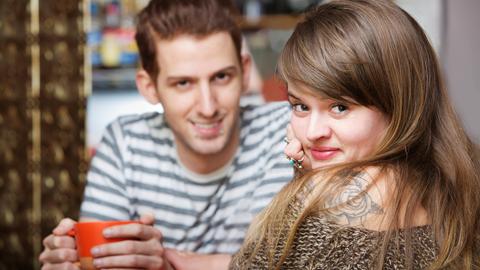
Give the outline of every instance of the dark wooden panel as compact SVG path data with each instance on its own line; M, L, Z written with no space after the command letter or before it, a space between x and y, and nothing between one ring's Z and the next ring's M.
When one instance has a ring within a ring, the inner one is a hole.
M62 217L77 217L84 184L87 165L87 159L85 147L85 125L86 91L85 59L84 1L72 0L55 1L51 0L1 0L0 5L0 183L0 255L0 269L40 269L37 258L41 249L41 239L46 236Z

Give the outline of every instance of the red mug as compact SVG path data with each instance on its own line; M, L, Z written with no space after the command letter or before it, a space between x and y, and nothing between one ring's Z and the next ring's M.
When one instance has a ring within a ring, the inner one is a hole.
M75 237L77 250L80 261L80 265L81 269L86 270L92 270L96 269L93 265L92 255L90 251L93 247L102 244L128 240L127 238L108 238L108 239L103 236L103 230L107 228L112 226L129 224L134 223L140 223L137 221L94 221L92 222L79 222L75 224L73 229L68 232L69 235Z

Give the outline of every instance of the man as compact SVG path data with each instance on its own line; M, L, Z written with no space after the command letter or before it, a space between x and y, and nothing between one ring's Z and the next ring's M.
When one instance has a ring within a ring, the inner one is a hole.
M162 103L164 114L154 113L122 117L110 124L92 162L81 210L81 220L117 220L140 219L142 224L118 226L104 233L109 237L121 236L138 239L100 246L93 249L94 263L98 268L123 268L170 269L165 259L164 248L208 254L218 253L231 254L239 249L248 226L255 214L259 212L294 174L283 154L285 129L289 119L289 108L285 103L269 104L262 107L239 107L240 94L247 88L251 63L250 57L241 54L241 34L233 19L233 8L230 2L219 0L152 0L139 15L136 38L142 61L142 68L136 75L137 88L150 103ZM64 219L44 241L45 248L40 257L44 269L75 269L76 254L74 240L65 234L74 224L74 220ZM220 256L214 261L224 267L228 266L229 255Z

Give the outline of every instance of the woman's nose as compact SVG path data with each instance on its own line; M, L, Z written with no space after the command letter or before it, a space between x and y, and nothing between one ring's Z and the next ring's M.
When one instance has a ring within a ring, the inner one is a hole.
M329 121L328 121L327 117L322 117L321 113L317 112L312 112L309 123L307 131L306 138L311 141L315 141L324 138L328 138L331 136L332 132Z

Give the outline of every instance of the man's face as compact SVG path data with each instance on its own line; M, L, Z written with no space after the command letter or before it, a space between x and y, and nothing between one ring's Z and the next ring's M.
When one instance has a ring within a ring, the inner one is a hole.
M156 83L158 94L158 98L164 109L166 119L175 135L179 154L208 155L220 155L232 152L230 144L236 149L239 130L238 124L239 118L239 99L246 82L242 70L242 64L249 61L239 61L233 41L228 33L220 32L200 38L189 35L181 35L171 40L160 40L157 44L157 60L160 70Z

